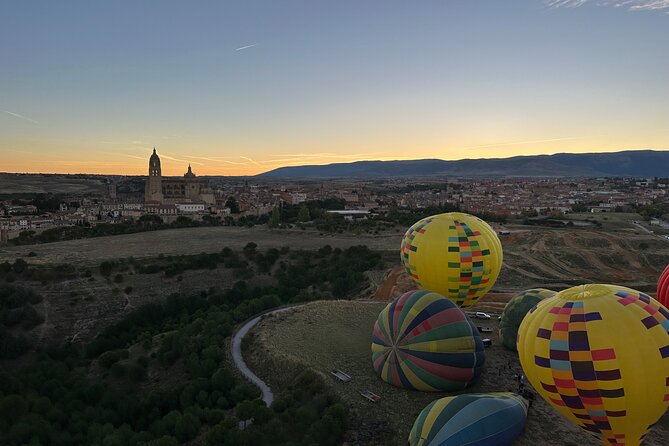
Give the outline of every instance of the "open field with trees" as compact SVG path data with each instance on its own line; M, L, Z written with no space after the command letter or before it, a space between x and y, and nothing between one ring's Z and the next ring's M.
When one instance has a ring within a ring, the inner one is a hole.
M390 393L379 384L368 363L370 326L382 304L328 303L283 315L290 324L284 326L278 316L264 321L245 346L262 371L262 358L293 367L288 374L274 373L279 404L269 412L253 402L258 393L235 375L225 349L234 325L261 311L284 304L375 295L387 271L399 264L398 253L402 233L387 231L378 235L328 234L308 230L229 227L209 227L159 231L32 245L0 248L0 287L3 384L0 388L0 407L20 407L1 428L3 445L32 441L26 426L38 425L41 445L111 438L109 444L173 444L187 438L211 444L256 444L272 431L282 432L270 423L289 425L309 412L295 438L286 433L282 440L298 442L326 435L364 444L386 444L393 429L405 429L414 418L396 408L408 400L422 402L415 394ZM504 267L494 290L500 296L537 285L559 290L577 283L612 282L650 291L669 254L669 244L654 235L624 227L595 230L591 228L558 229L509 225L510 234L501 236L505 256ZM490 351L490 368L474 390L514 390L508 375L493 373L514 357L495 345ZM332 366L347 370L360 382L384 398L370 409L351 386L343 394L326 373ZM543 440L541 406L537 405L535 420L527 426L533 437ZM236 423L256 411L260 424L240 432ZM366 417L381 406L390 418ZM220 368L225 371L225 385L213 381ZM134 401L115 399L123 393L140 395ZM302 349L310 360L306 363L294 363ZM278 330L262 347L262 333ZM95 402L77 390L95 395ZM491 309L504 304L498 297ZM56 426L65 426L59 438ZM568 426L559 431L571 436ZM52 382L42 389L39 382ZM579 435L573 445L584 441ZM322 308L311 315L310 308ZM123 416L110 417L118 410ZM84 432L83 425L95 426Z
M88 335L59 337L57 330L44 337L59 313L74 312L52 295L44 298L31 288L36 282L68 288L82 271L74 267L58 275L56 266L44 265L37 268L19 260L2 269L0 296L3 356L0 361L0 443L8 445L37 444L172 445L194 441L198 444L224 445L287 444L339 444L348 422L348 410L318 376L307 370L296 373L270 410L256 400L257 390L238 377L228 358L227 345L235 325L259 312L284 304L344 297L356 293L365 283L364 271L380 266L381 256L365 247L335 248L328 246L309 252L287 249L259 251L253 242L236 251L226 247L217 253L174 257L162 256L142 261L120 259L103 261L95 271L87 270L82 275L112 289L126 284L126 276L156 277L153 283L163 282L162 291L184 274L221 268L232 273L214 287L193 286L189 291L162 294L150 302L138 303L116 311L103 307L101 296L91 296L99 311L91 316ZM75 294L68 302L78 308L81 300ZM251 418L255 421L241 430L238 423Z
M57 174L47 175L4 173L0 173L0 195L45 194L53 193L58 194L91 194L102 195L106 193L107 188L105 179L101 177L96 178L89 175L61 175Z
M296 371L307 368L320 375L351 411L353 425L348 438L353 444L404 445L416 415L431 401L452 394L419 392L396 388L384 382L376 376L371 363L371 335L374 323L385 303L362 301L331 301L327 302L314 302L300 308L265 318L249 333L244 354L251 369L274 388L284 388ZM529 412L525 430L516 445L595 445L599 443L563 418L536 393L536 397ZM474 319L475 325L493 328L493 332L481 335L492 340L493 346L486 349L485 371L477 383L461 393L517 391L517 385L512 376L522 373L517 354L502 347L498 337L498 320L491 320ZM661 446L669 436L669 413L655 427L644 444L651 446ZM352 376L351 382L342 383L328 373L333 368L338 368ZM382 397L379 402L373 403L365 399L358 393L362 390L369 390Z

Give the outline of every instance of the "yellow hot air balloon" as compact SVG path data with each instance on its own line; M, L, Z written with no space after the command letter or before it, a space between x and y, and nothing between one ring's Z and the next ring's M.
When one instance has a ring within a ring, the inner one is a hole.
M665 412L669 404L669 311L658 302L645 294L628 288L611 285L584 285L568 289L540 302L526 315L519 329L517 346L522 367L529 381L541 396L568 419L608 445L639 445L650 428Z
M474 216L464 213L454 212L431 216L420 220L408 229L402 241L401 250L401 260L407 272L421 289L435 291L450 299L459 306L464 308L472 305L489 291L499 275L503 257L501 244L493 229L484 221Z

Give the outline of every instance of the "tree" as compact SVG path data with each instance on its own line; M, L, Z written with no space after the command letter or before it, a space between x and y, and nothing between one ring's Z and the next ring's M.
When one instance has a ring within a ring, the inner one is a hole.
M274 208L271 213L270 218L268 224L269 227L274 228L278 227L280 223L280 214L278 208Z
M175 430L175 435L181 443L188 441L192 439L196 436L200 429L200 420L190 413L186 413L176 421Z
M110 276L114 266L113 262L109 261L102 261L100 265L100 273L104 276L108 277Z
M303 203L300 208L299 211L298 216L298 220L301 222L306 222L311 220L311 219L308 207Z
M588 208L586 204L582 203L579 202L572 205L571 208L572 212L579 213L587 212L588 210Z
M138 221L142 226L147 227L152 227L161 225L163 222L162 218L160 216L153 214L145 214L140 217Z
M224 206L230 209L231 214L239 214L240 212L239 204L234 196L229 196Z

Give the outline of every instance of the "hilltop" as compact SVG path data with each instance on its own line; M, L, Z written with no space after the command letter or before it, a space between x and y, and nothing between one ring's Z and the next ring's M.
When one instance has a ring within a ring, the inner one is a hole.
M539 155L489 159L465 159L453 161L433 159L384 161L362 161L321 165L312 165L281 167L256 176L263 178L320 178L419 177L435 176L454 177L503 177L507 176L524 177L591 177L608 176L661 177L666 176L669 169L669 151L638 150L609 153L600 153Z

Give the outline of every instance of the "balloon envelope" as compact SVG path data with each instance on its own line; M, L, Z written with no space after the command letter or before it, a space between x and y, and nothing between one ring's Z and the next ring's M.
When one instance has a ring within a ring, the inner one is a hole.
M669 265L667 265L661 275L658 281L656 299L662 304L669 309Z
M458 446L462 445L481 446L501 446L510 445L523 430L527 414L527 402L519 396L512 393L491 393L489 394L464 394L452 397L448 397L437 400L428 405L418 416L411 431L408 442L409 446Z
M523 319L530 309L536 305L541 300L554 296L557 292L541 288L536 288L523 291L515 295L508 303L505 307L501 316L499 332L501 340L504 346L511 350L517 351L516 340L519 327Z
M606 444L615 445L638 445L652 425L663 415L669 404L669 311L646 294L627 288L610 285L584 285L565 290L540 302L526 316L521 324L518 335L518 348L521 365L529 381L542 397L567 418Z
M422 290L407 292L385 307L381 312L374 326L372 344L372 362L377 375L385 381L398 387L424 391L453 391L462 389L473 383L481 374L485 360L483 344L477 329L468 317L454 303L437 293Z
M404 237L401 246L401 260L409 276L413 278L419 288L436 291L447 297L461 307L469 307L488 292L498 277L502 263L502 248L498 237L489 225L482 220L469 214L455 212L436 215L422 219L409 228Z

